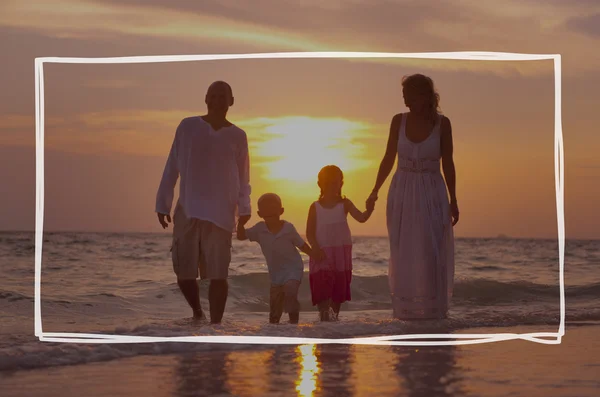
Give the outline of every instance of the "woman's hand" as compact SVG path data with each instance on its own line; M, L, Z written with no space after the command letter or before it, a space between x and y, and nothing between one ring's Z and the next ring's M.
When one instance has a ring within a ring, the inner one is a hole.
M375 202L372 200L367 200L366 205L366 210L367 217L371 217L370 216L373 212L375 208Z
M452 224L453 226L457 224L459 220L459 212L458 205L456 200L452 200L450 204L450 207L452 219Z
M375 204L378 198L377 196L377 192L375 191L373 191L370 195L366 201L366 208L367 210L372 212L374 210Z

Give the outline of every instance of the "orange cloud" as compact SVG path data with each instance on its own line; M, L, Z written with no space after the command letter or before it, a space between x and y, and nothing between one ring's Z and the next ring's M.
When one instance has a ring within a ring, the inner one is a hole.
M351 4L339 3L329 7L305 4L296 22L287 28L282 21L294 21L289 15L283 18L285 8L279 3L263 3L259 9L243 4L229 4L226 8L235 18L229 17L227 13L202 13L178 9L173 5L154 6L143 3L117 3L83 0L63 0L50 4L42 0L24 1L9 1L0 14L0 26L23 28L58 37L104 38L108 35L116 39L131 36L153 37L178 41L218 43L225 48L234 44L246 45L268 51L357 51L392 52L451 51L459 50L546 53L564 53L566 62L573 62L563 71L568 74L575 70L596 70L600 65L600 58L588 50L598 45L598 40L578 35L565 28L567 18L581 15L584 10L556 13L552 6L524 5L519 2L509 2L494 6L494 12L472 0L460 3L459 10L441 2L438 10L432 13L414 5L383 4L378 2ZM551 62L499 62L402 59L372 59L366 61L441 70L467 70L505 75L515 74L536 75L552 73ZM532 31L531 17L543 15L539 30ZM332 31L331 18L341 27ZM394 10L402 13L391 19ZM204 7L210 11L211 2Z
M66 35L70 37L86 37L97 32L105 32L126 35L138 35L185 40L211 40L234 41L271 46L281 46L288 49L317 51L325 49L320 43L308 40L299 35L293 35L282 31L276 32L266 27L232 21L225 18L192 14L164 8L105 4L86 0L63 0L50 3L45 1L36 0L27 2L11 1L5 6L0 18L0 25L41 31L53 35Z

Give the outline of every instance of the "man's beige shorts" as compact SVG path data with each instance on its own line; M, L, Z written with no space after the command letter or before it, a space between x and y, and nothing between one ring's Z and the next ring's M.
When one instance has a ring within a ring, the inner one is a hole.
M231 260L232 234L208 221L192 218L187 218L182 208L178 203L173 216L173 240L171 252L174 272L179 280L188 280L197 279L199 275L201 279L227 279L229 267Z

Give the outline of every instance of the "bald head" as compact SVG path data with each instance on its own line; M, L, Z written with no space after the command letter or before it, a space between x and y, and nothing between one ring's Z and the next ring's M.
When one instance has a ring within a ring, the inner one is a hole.
M233 98L232 88L231 87L227 82L219 80L214 82L208 87L207 91L207 95L214 89L223 89L223 88L228 91L229 96Z
M209 115L218 119L226 117L228 110L234 103L231 86L227 83L223 81L214 81L209 87L207 91L205 101Z

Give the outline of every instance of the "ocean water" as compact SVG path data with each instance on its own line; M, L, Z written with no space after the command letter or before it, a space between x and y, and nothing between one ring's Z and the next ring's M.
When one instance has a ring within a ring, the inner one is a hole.
M341 322L321 324L317 320L317 312L311 305L307 273L300 291L301 311L300 326L268 324L269 282L265 263L258 244L234 240L233 259L230 270L230 291L223 323L216 326L197 326L189 322L190 311L176 284L170 261L170 238L169 234L63 233L44 233L41 290L42 324L44 332L74 332L158 336L217 335L260 335L339 338L388 334L417 333L432 325L399 321L392 318L387 279L388 242L384 237L354 237L354 273L352 285L352 301L342 305ZM498 329L505 327L530 326L541 332L556 332L559 324L559 262L557 241L530 239L457 239L455 291L449 318L442 326L450 332L464 332L475 328ZM42 344L33 335L34 232L2 232L0 239L0 372L80 364L147 355L199 352L215 349L213 344L172 343L113 345ZM600 325L600 241L573 241L566 242L565 266L567 326ZM207 308L207 282L201 282L202 305ZM229 348L250 351L261 346L235 345Z

